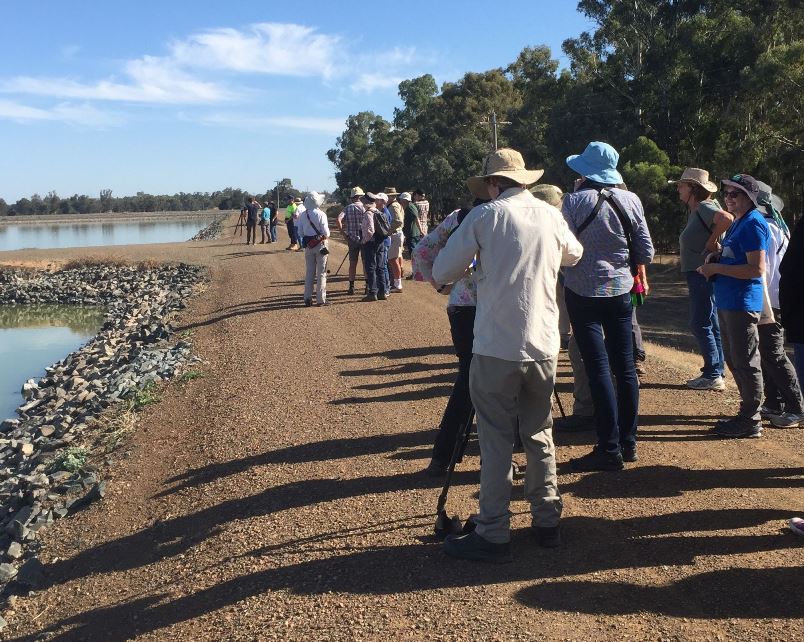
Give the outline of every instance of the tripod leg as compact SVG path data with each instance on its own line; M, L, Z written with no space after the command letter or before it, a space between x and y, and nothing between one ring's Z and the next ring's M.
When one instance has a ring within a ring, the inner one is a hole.
M335 274L336 277L339 273L349 255L349 251L347 247L347 252L337 270Z
M448 493L455 467L457 462L463 455L467 446L475 414L474 408L472 409L461 433L457 435L451 459L449 464L445 481L440 495L438 501L437 510L437 514L441 513L445 508Z
M555 397L557 404L559 408L560 412L562 418L566 418L566 415L564 410L563 405L556 389L554 387L553 393Z

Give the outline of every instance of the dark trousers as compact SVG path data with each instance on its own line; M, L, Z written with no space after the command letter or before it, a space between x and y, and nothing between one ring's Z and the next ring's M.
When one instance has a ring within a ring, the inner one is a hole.
M801 391L795 370L785 351L784 344L784 335L782 327L778 322L767 324L762 324L758 326L760 358L765 400L764 405L771 409L798 414L802 414L802 398Z
M286 221L286 225L289 237L290 243L293 244L297 243L296 230L294 222L292 218L287 220Z
M632 329L632 305L629 293L612 297L582 297L566 287L565 299L576 342L581 353L588 378L595 411L598 441L597 448L610 454L620 453L622 447L631 448L635 446L636 441L639 386L634 364ZM616 380L616 390L612 379L612 371Z
M272 242L276 242L277 240L277 224L276 220L272 220L269 227L270 234L270 238Z
M365 278L369 294L385 293L388 289L388 285L385 277L387 266L381 262L382 256L383 244L372 239L362 245L361 251L362 253Z
M255 243L256 239L256 222L246 222L246 229L247 237L246 244Z
M432 458L446 464L451 458L456 440L468 420L472 409L469 386L469 375L472 358L473 330L476 308L472 306L449 306L447 310L453 343L458 361L458 374L440 424L433 448Z

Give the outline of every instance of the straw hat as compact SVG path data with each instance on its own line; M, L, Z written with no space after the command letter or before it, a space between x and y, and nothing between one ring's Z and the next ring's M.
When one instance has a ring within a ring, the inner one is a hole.
M394 197L399 195L399 193L397 192L395 187L385 187L383 191L389 198Z
M350 197L353 198L363 196L365 195L365 193L361 187L357 186L351 189Z
M539 184L529 189L534 196L541 200L542 200L555 207L560 207L563 194L562 190L557 186L549 184Z
M527 170L521 153L511 148L502 148L486 156L484 160L482 175L470 177L466 182L473 195L482 199L490 199L485 179L494 176L500 176L508 178L522 185L530 185L537 182L544 172L543 170Z
M682 182L697 184L712 194L718 192L718 186L710 180L708 171L697 168L689 168L689 167L684 170L680 179L668 181L668 184L674 184Z

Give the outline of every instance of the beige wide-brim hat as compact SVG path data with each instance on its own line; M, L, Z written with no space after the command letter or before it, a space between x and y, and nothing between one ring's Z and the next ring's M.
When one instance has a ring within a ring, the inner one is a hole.
M550 184L540 184L533 187L531 187L529 191L537 198L546 202L555 207L560 207L562 202L563 192L558 186Z
M709 173L705 170L697 168L686 168L683 172L681 178L676 181L668 181L668 184L675 184L680 182L684 182L696 184L702 187L710 193L716 193L719 189L717 185L709 179Z
M366 195L364 191L361 187L357 186L353 188L352 189L350 194L351 198L362 196Z
M474 196L481 199L490 199L485 179L494 176L500 176L508 178L522 185L531 185L537 182L544 172L543 170L529 170L525 168L524 160L520 152L510 148L502 148L490 154L484 159L483 174L479 176L474 176L467 179L467 185Z

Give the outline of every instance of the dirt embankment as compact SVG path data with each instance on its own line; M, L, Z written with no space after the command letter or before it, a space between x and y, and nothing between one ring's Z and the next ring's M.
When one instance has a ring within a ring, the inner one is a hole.
M640 461L619 473L575 474L565 468L569 458L584 453L594 437L589 433L557 437L561 489L565 498L564 545L558 550L541 550L526 532L530 519L518 483L514 490L514 564L496 567L450 561L430 538L439 483L421 474L455 372L443 299L426 285L405 282L405 292L385 302L365 303L346 295L342 276L330 280L332 307L304 309L301 298L302 255L287 253L284 233L276 245L244 246L239 238L191 244L121 248L120 254L138 259L181 259L210 265L212 280L206 292L192 302L179 324L206 362L202 379L168 385L161 402L144 409L137 432L109 470L107 498L74 517L56 524L45 536L45 586L5 613L10 624L7 639L96 640L347 640L368 639L611 640L794 639L802 634L801 541L783 531L784 519L804 509L804 430L767 430L759 440L712 441L707 426L737 403L733 389L721 394L686 390L682 384L700 365L693 356L651 347L641 398ZM479 461L474 443L457 474L449 509L465 516L476 508ZM557 389L569 407L570 367L562 356ZM331 255L334 272L345 251L336 245Z

